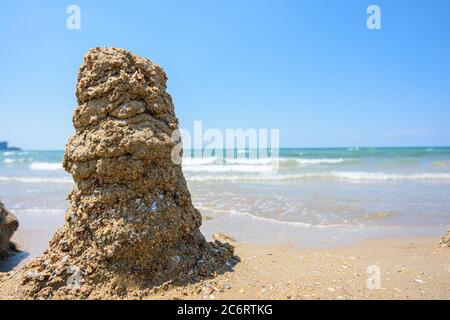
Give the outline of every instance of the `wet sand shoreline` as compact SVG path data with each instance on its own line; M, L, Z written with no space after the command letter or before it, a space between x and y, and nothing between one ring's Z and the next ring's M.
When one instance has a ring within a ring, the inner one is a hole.
M340 300L355 299L450 299L450 249L439 247L439 237L412 238L404 237L361 241L356 244L327 248L300 249L289 245L266 245L247 243L237 243L236 248L237 254L241 260L231 271L193 284L181 287L167 287L157 290L145 299L298 299L336 299ZM16 284L14 280L5 282L6 273L1 273L3 281L0 285L0 299L8 299ZM380 288L368 288L367 281L375 274L367 271L370 266L379 268ZM17 274L17 268L9 274Z
M346 230L307 228L292 228L288 230L285 225L256 220L249 217L232 215L218 215L202 209L203 221L202 231L209 240L214 233L221 232L237 239L237 254L241 260L232 271L188 286L157 290L146 299L450 299L450 249L439 247L440 236L445 226L424 231L422 236L412 228L388 232L378 233L368 228L353 233ZM28 261L46 249L49 241L55 232L63 222L63 214L45 216L32 214L23 216L19 211L19 218L23 223L12 239L23 252L0 265L0 278L6 279L6 271L12 271L13 275ZM367 288L367 267L376 265L380 268L381 288L372 290ZM9 299L9 294L16 284L14 281L0 283L0 299ZM405 230L413 236L405 236Z
M364 226L358 227L352 226L337 228L325 228L292 226L288 223L276 223L259 219L244 215L228 214L218 214L202 209L203 222L200 229L207 239L211 240L213 234L220 232L230 236L240 243L246 243L266 247L276 246L283 247L292 247L298 249L322 249L327 248L332 249L358 245L366 241L390 239L425 238L439 238L450 226ZM0 272L8 271L21 266L29 260L39 255L48 247L48 243L56 231L64 222L64 209L59 212L51 215L27 214L20 211L16 212L20 222L20 227L13 236L12 240L23 253L10 261L0 263Z

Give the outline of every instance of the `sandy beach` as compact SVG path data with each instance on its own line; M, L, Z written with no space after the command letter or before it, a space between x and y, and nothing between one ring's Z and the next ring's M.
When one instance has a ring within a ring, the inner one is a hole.
M241 261L229 271L210 279L206 279L184 286L173 286L169 283L155 289L153 293L143 299L232 299L291 299L295 300L326 299L348 300L369 299L450 299L450 249L438 247L439 238L430 237L426 238L400 238L364 241L354 245L329 248L301 249L293 246L281 245L263 245L247 243L236 244L236 252ZM0 299L10 299L18 280L14 278L18 268L9 273L0 273ZM367 282L372 273L367 273L369 266L378 266L380 273L380 287L369 289Z
M0 300L197 300L275 300L450 300L450 62L450 38L449 1L403 3L352 1L319 3L315 1L246 1L238 4L228 1L112 2L90 1L64 5L26 1L6 3L0 32L4 49L0 58L2 101L0 112Z
M316 249L300 249L290 246L268 246L248 244L237 244L237 252L241 260L234 270L211 280L207 280L185 287L174 288L157 292L147 299L297 299L335 299L339 300L376 299L450 299L450 250L438 247L439 238L402 238L367 241L355 245L336 248ZM372 265L380 266L381 284L380 289L367 289L367 268Z
M79 70L76 92L78 105L73 112L74 133L68 140L65 151L2 150L0 161L0 193L6 207L0 220L3 238L0 247L5 252L18 248L20 252L0 264L0 299L11 299L343 299L450 299L450 255L448 249L440 248L438 237L448 230L450 206L448 195L450 180L449 168L440 166L450 155L450 147L383 148L271 148L270 152L254 152L254 148L216 149L213 154L195 157L195 149L188 149L184 155L179 125L171 95L166 91L168 78L163 68L150 60L123 49L97 47L86 52Z
M296 300L309 299L450 299L450 249L439 247L440 237L436 234L443 234L446 226L438 226L434 228L395 227L333 228L309 228L241 215L234 215L202 208L203 223L201 230L210 241L215 233L222 232L236 239L236 253L240 260L233 268L222 274L187 285L177 286L169 283L157 288L143 299L292 299ZM20 268L44 251L56 230L64 223L63 210L55 210L45 214L17 210L21 226L12 239L23 252L0 264L0 299L11 299L19 281L16 277ZM380 288L369 289L367 283L372 273L367 273L369 267L379 266ZM405 232L413 235L406 237Z

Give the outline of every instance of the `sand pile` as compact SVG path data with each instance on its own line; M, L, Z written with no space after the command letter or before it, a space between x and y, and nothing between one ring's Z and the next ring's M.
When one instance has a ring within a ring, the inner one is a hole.
M11 254L15 247L13 243L10 240L14 233L18 228L18 222L16 218L13 214L6 210L2 202L0 200L0 259Z
M126 50L111 48L95 48L87 53L79 70L76 92L78 104L73 116L73 122L76 132L69 140L66 147L63 166L73 176L75 183L74 189L68 196L70 207L65 216L66 223L54 236L47 251L24 268L21 291L24 296L34 298L122 298L143 296L151 288L169 281L182 282L209 275L226 267L233 255L233 246L216 241L208 244L200 232L201 216L198 210L193 207L181 167L171 161L171 152L177 141L172 140L171 135L178 126L171 97L166 91L166 75L161 67Z

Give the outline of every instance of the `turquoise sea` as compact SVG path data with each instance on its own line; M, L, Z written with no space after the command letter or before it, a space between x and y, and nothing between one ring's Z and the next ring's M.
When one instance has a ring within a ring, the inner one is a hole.
M313 149L291 148L280 149L277 156L262 157L249 150L235 150L224 152L229 158L221 159L216 152L203 157L190 158L195 152L187 151L183 160L183 168L195 206L201 211L204 217L204 230L206 234L219 231L227 232L242 241L279 242L301 245L330 245L350 242L359 239L387 236L418 236L438 235L450 226L450 147L421 147L417 148L322 148ZM45 247L49 237L63 221L63 216L67 206L66 197L72 187L72 178L60 167L64 151L0 151L0 199L19 217L22 232L17 235L25 246L31 245L35 251Z

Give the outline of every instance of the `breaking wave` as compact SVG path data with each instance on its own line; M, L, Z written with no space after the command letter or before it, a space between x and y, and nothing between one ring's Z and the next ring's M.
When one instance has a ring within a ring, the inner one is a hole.
M262 182L270 182L295 180L332 179L336 180L353 181L401 181L430 180L450 181L450 173L430 173L408 174L383 173L377 172L346 172L333 171L329 172L308 173L294 174L287 174L247 175L210 175L186 177L188 181L200 182L213 181L239 181Z
M32 162L29 167L31 170L40 171L52 171L61 170L63 169L61 163L57 163L41 162Z
M338 164L346 162L355 161L355 159L346 159L342 158L334 159L322 158L324 159L296 159L296 162L302 165L311 165L330 164Z
M242 158L238 158L236 159L226 159L224 160L226 164L230 164L247 165L269 165L278 160L283 162L283 159L270 158L250 159Z
M183 158L183 167L190 171L202 171L202 165L204 170L208 172L212 171L210 165L223 166L230 166L234 165L247 166L253 166L257 167L264 166L268 166L277 164L281 166L291 167L297 165L301 166L316 165L327 165L339 164L351 161L355 161L358 159L330 158L314 159L304 158L306 159L290 158L273 158L269 157L265 158L223 158L217 157L191 158ZM265 167L261 170L257 169L242 169L237 169L239 171L246 171L250 172L261 171L268 171ZM214 171L220 172L225 171L234 171L235 169L222 169L216 168ZM192 169L193 165L200 169Z
M63 177L59 178L55 177L10 177L0 176L0 182L8 182L29 183L39 183L60 184L67 184L67 183L71 184L73 183L73 179L68 177Z
M230 172L251 173L255 173L272 172L273 170L272 165L256 165L258 166L252 165L204 165L200 166L183 166L183 172L212 172L217 173Z
M217 157L202 157L196 158L186 157L182 159L182 162L183 166L206 165L213 164L217 161Z

